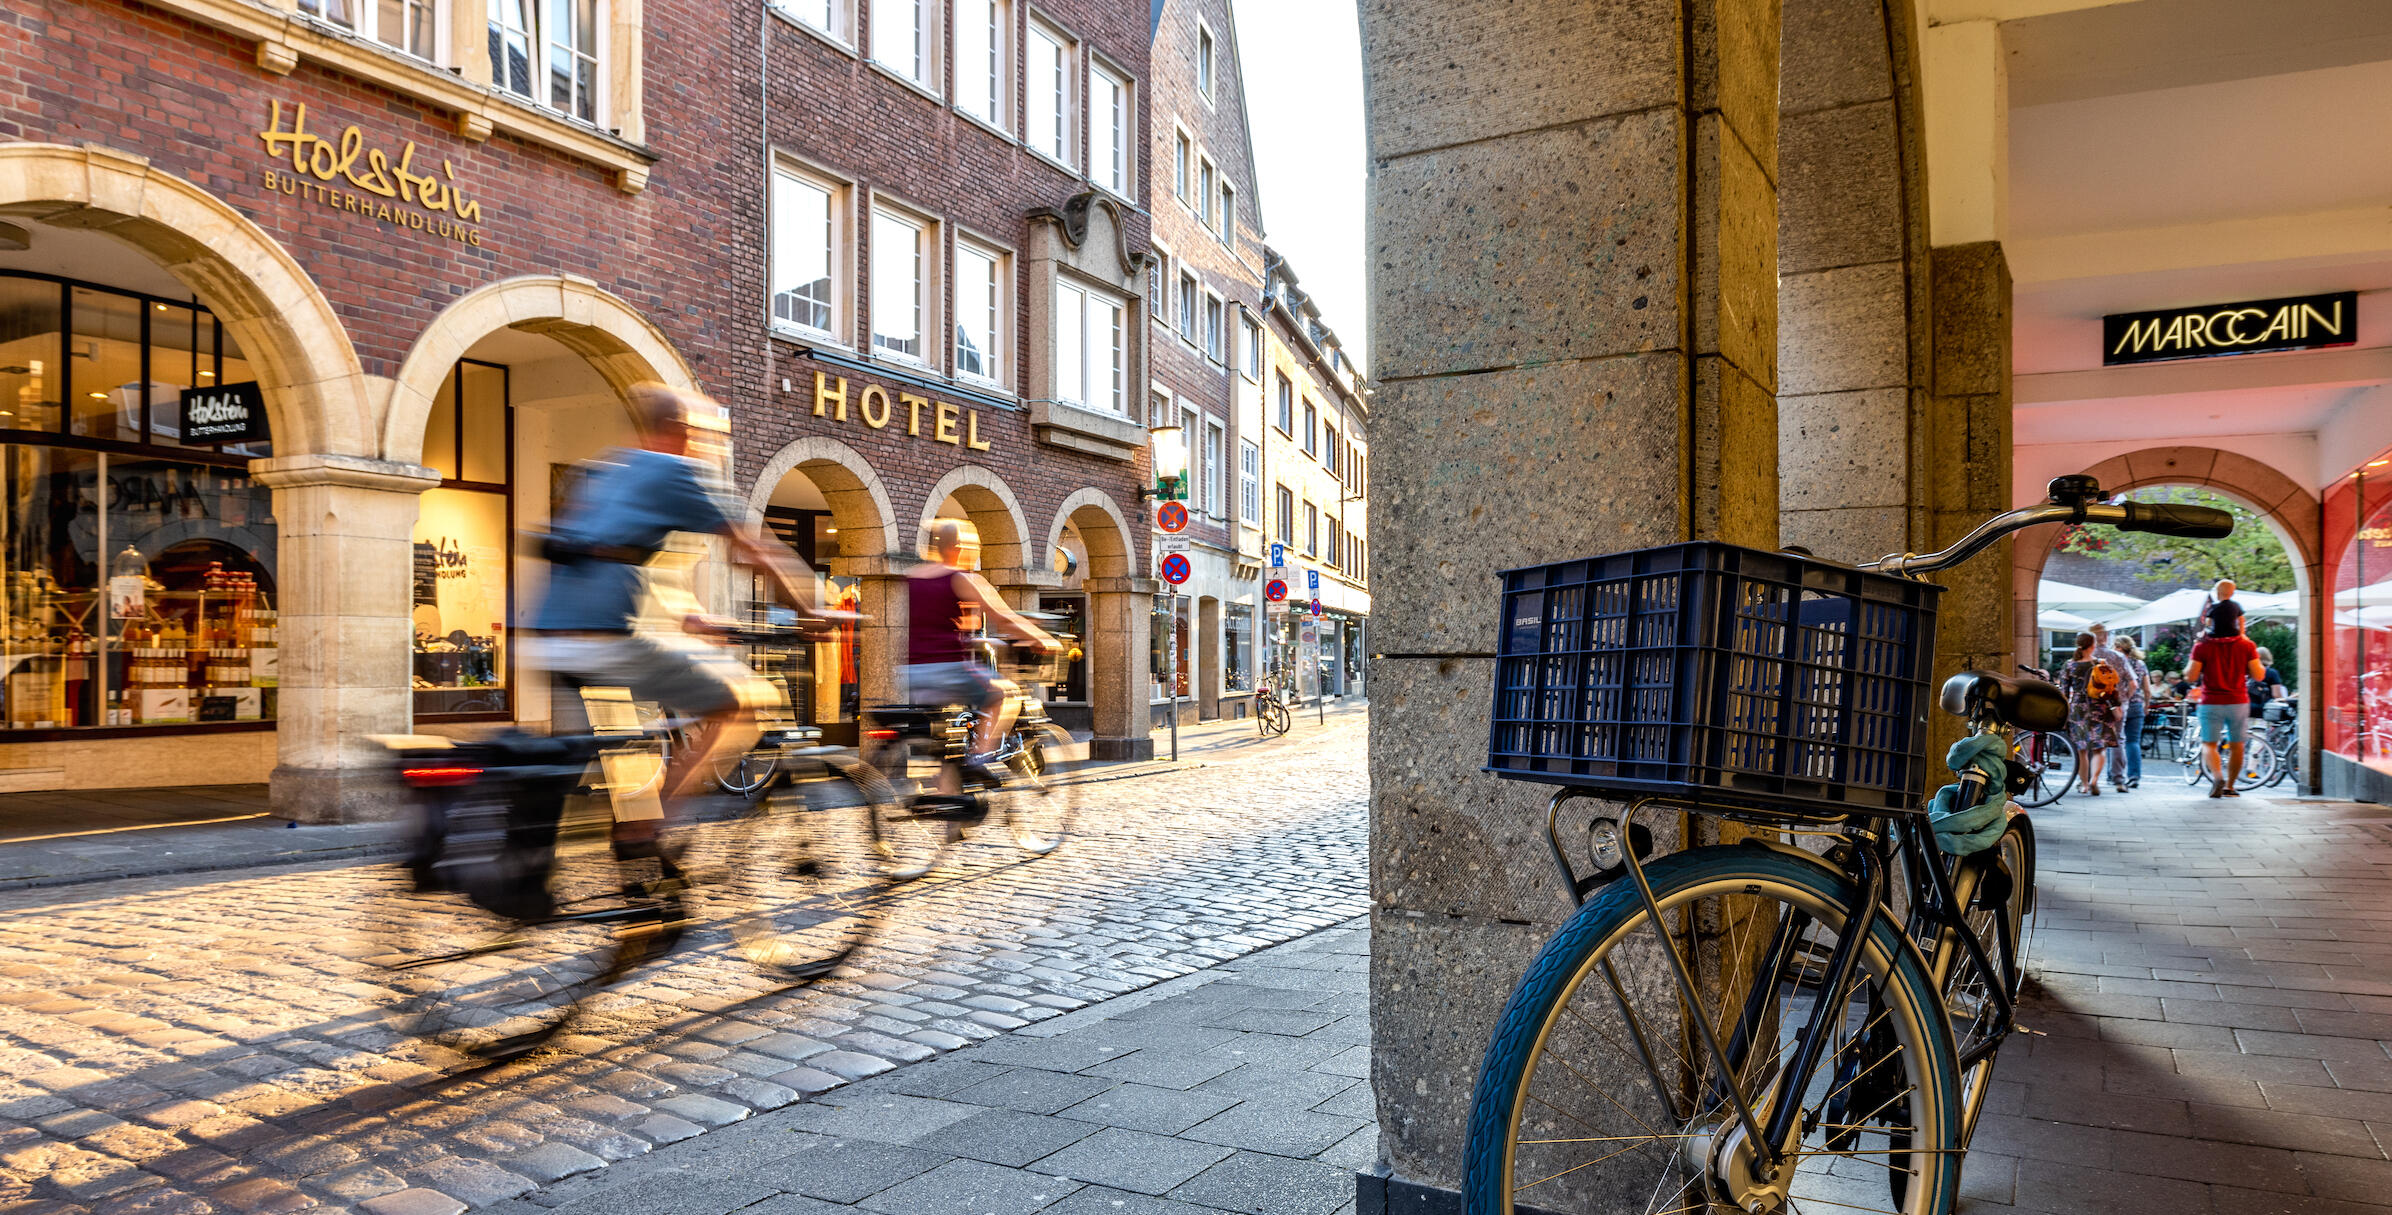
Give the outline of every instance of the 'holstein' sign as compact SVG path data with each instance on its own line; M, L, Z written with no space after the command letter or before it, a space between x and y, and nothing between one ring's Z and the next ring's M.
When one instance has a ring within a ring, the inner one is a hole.
M2106 316L2104 320L2104 365L2114 365L2224 355L2353 345L2356 340L2355 291L2332 294L2264 300Z
M256 442L268 438L267 416L259 384L253 381L182 390L180 395L182 443L194 445Z

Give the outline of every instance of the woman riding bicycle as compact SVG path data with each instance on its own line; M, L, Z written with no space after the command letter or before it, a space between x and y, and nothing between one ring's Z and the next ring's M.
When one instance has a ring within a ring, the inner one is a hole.
M965 774L992 780L985 767L1014 723L1015 700L994 674L977 661L972 644L970 618L976 615L984 630L1056 653L1062 647L1055 639L1008 606L984 578L960 566L963 545L960 524L943 519L932 526L930 537L931 558L909 573L908 661L902 672L910 703L928 706L965 705L979 712L965 772L942 773L943 792L959 792Z

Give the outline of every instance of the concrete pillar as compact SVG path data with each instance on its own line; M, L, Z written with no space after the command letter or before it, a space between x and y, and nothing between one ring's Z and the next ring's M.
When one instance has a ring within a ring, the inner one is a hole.
M1093 737L1090 744L1091 760L1139 760L1152 758L1151 715L1147 692L1149 677L1149 635L1156 583L1148 578L1090 578L1082 585L1088 596L1087 654Z
M277 816L308 823L344 822L386 817L398 804L388 796L385 753L368 736L407 733L412 723L410 580L413 566L411 539L421 492L438 484L438 474L428 468L360 457L303 454L253 462L254 478L271 488L278 531L280 678L277 736L278 762L271 776L270 805Z
M1956 540L1979 522L2012 506L2011 281L2002 247L1997 241L1935 247L1931 254L1933 378L1929 430L1934 437L1928 486L1932 518L1926 546L1940 547ZM1936 577L1948 589L1939 608L1936 680L1970 667L2008 673L2035 648L2031 632L2020 651L2015 634L2012 540L2006 539L1968 563ZM1954 719L1938 713L1931 739L1940 746L1957 739L1963 727ZM2031 631L2035 620L2031 585L2022 626Z
M1390 1209L1458 1184L1469 1093L1495 1017L1531 954L1571 910L1541 841L1545 790L1484 776L1500 569L1705 536L1774 548L1778 533L1776 363L1778 11L1775 0L1696 0L1681 9L1536 0L1502 7L1365 0L1362 11L1371 121L1371 230L1375 583L1372 741L1373 1051L1382 1163L1363 1179L1362 1210Z
M868 618L856 627L856 667L860 704L865 707L906 702L901 669L908 657L909 598L905 575L891 571L888 559L880 557L835 558L833 568L835 575L859 578L860 613Z
M1194 623L1196 662L1193 672L1199 721L1217 720L1221 714L1220 701L1222 686L1222 609L1220 599L1205 596L1198 601Z

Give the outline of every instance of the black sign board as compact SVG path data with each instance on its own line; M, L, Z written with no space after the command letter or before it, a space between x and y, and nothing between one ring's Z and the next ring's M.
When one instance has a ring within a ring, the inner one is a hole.
M192 445L258 442L269 438L267 415L259 383L253 381L187 389L181 391L181 442Z
M2103 364L2114 365L2226 355L2353 345L2356 340L2356 292L2239 302L2104 316Z

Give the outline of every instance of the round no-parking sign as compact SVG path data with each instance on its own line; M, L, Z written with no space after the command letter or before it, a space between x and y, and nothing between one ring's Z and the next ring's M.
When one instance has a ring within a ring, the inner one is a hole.
M1187 507L1178 501L1166 501L1159 506L1157 512L1157 525L1161 531L1171 534L1183 532L1189 524L1190 518Z
M1161 577L1167 582L1176 585L1185 583L1189 579L1191 572L1190 563L1184 554L1173 553L1165 557L1160 568Z
M1282 602L1287 598L1288 588L1285 580L1273 579L1266 583L1265 590L1266 600L1272 602Z

